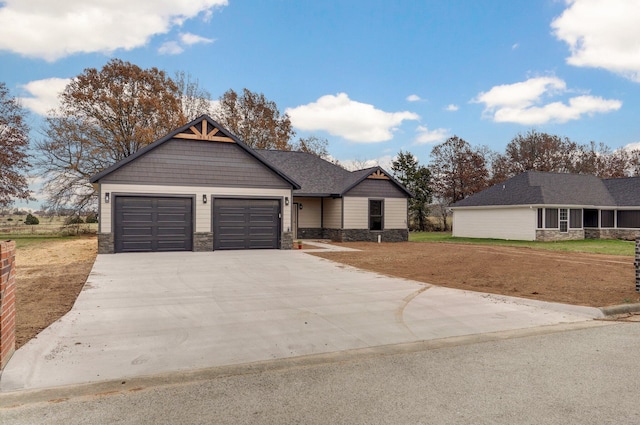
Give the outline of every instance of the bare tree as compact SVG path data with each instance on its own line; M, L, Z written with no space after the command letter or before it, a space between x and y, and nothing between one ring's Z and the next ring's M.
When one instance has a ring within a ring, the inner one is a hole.
M257 149L291 150L290 140L295 134L288 113L281 114L275 102L269 100L261 93L255 93L245 88L240 95L231 89L226 92L220 97L218 107L214 113L213 118L248 145Z
M306 138L299 138L297 142L292 145L291 150L296 151L311 153L321 158L325 159L329 158L328 145L329 141L325 138L321 138L313 135Z
M29 143L29 129L25 121L26 112L14 97L10 95L5 83L0 82L0 207L6 207L12 204L14 199L30 199L30 193L26 176L30 166L27 160L27 150Z
M192 120L204 114L213 115L213 110L210 93L206 90L200 87L198 79L183 71L175 72L174 80L178 89L182 112L187 122Z
M77 212L95 206L95 191L88 181L89 177L130 155L185 123L186 119L181 110L180 93L177 86L164 72L156 68L144 69L118 59L112 59L100 70L88 68L72 80L60 96L61 107L47 118L44 130L44 138L35 145L40 154L36 164L46 178L44 189L48 196L48 202L51 207L73 206Z
M434 193L448 204L454 203L486 188L488 184L488 172L485 159L481 151L474 150L464 139L453 136L443 143L435 146L432 150L430 168L432 175Z

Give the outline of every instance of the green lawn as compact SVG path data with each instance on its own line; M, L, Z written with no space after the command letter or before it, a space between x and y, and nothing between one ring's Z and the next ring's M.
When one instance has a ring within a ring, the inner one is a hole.
M64 240L68 240L80 238L82 236L62 236L56 235L48 236L36 235L38 236L16 235L0 235L1 240L11 240L16 242L16 248L21 248L40 243L49 241Z
M470 244L522 247L527 247L535 249L606 254L612 255L635 256L635 243L631 241L611 240L582 240L551 242L523 241L513 241L493 239L466 238L452 237L450 232L411 232L408 239L413 242L461 243Z

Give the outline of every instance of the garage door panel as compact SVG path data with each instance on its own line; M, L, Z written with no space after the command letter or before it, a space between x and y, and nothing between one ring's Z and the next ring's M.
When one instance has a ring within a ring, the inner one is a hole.
M122 252L184 251L192 249L192 200L187 198L140 197L118 196L115 199L115 252Z
M278 200L253 199L215 199L214 204L214 249L274 249L279 247L280 225L280 204Z

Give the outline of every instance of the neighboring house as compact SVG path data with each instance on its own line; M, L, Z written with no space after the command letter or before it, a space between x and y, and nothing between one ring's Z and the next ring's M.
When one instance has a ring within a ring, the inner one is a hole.
M407 201L411 194L379 167L353 172L349 172L314 155L299 152L257 151L249 147L207 116L202 116L169 134L92 177L90 181L99 193L98 253L166 251L206 251L222 249L292 248L294 238L329 238L337 241L368 240L398 241L408 239Z
M559 240L592 238L633 240L640 235L640 177L604 179L589 175L538 172L528 171L451 205L453 213L453 236L521 240Z

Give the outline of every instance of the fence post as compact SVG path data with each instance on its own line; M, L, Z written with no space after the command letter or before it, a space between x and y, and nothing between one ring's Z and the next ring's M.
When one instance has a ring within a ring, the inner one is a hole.
M15 317L15 278L16 274L15 265L15 241L0 241L0 371L4 368L15 350L15 328L16 324Z

